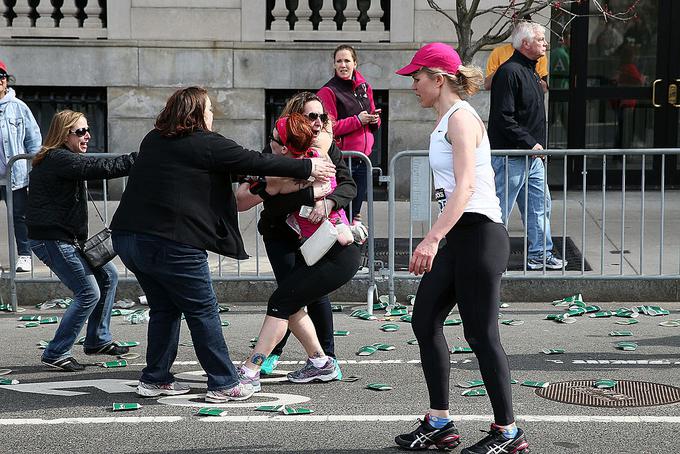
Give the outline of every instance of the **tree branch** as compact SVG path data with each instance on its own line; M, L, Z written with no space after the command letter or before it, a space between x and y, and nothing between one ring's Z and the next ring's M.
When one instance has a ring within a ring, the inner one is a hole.
M456 19L450 15L445 11L433 0L427 0L429 6L437 12L443 15L451 21L454 25L456 28L458 25L458 23Z

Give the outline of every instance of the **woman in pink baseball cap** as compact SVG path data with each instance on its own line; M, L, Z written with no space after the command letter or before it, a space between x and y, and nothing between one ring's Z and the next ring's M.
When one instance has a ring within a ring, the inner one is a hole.
M436 126L430 136L429 159L433 173L436 199L440 209L439 217L412 255L408 271L423 276L418 289L412 319L412 327L418 341L423 369L429 393L430 407L417 429L395 437L396 444L411 450L427 449L433 445L442 450L450 450L460 444L460 435L449 414L450 355L443 328L446 317L457 302L464 329L465 338L478 359L480 371L492 404L495 419L487 436L477 443L463 450L462 454L501 452L520 454L529 452L523 430L516 428L512 405L509 362L500 342L498 321L501 276L507 265L509 256L509 241L507 231L502 221L499 201L496 195L489 140L482 119L465 99L477 92L484 79L480 68L463 66L457 51L444 43L431 43L418 50L409 64L396 73L413 78L412 88L424 108L433 108L437 114Z

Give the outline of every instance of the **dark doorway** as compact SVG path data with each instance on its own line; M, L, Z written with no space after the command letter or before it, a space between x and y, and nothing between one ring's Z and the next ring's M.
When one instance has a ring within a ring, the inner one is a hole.
M627 21L603 20L592 2L573 3L572 11L582 16L573 21L563 37L553 34L550 57L549 143L551 148L605 148L629 150L645 148L676 148L680 146L680 123L678 95L680 84L680 28L672 26L680 21L680 2L669 0L647 0L636 5L637 17ZM619 156L587 159L587 186L600 187L605 175L607 187L615 189L621 188L624 167L627 186L639 186L644 168L646 186L652 188L660 186L663 168L666 187L680 187L680 162L677 155L667 155L664 163L660 155L644 158L630 155L624 160ZM579 188L582 182L583 160L580 156L567 159L569 188ZM631 5L629 0L609 0L600 3L613 11L623 11ZM555 158L552 171L562 174L563 161Z

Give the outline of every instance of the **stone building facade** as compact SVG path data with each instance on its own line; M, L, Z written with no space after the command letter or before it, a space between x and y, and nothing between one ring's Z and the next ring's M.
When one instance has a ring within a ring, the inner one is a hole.
M135 151L169 95L178 87L194 84L208 87L215 107L215 129L249 148L262 149L266 135L267 94L281 90L317 90L332 76L332 51L339 43L352 43L359 53L359 68L375 89L383 94L387 104L386 139L381 144L381 151L388 156L405 149L422 149L426 147L434 114L420 108L410 89L411 79L395 75L393 70L407 63L414 51L424 43L437 40L452 43L455 39L453 27L444 16L432 10L425 0L355 1L179 0L65 0L60 8L49 1L18 0L13 7L3 6L4 24L0 28L0 60L5 60L16 79L16 86L43 89L62 86L77 94L80 89L98 87L105 93L106 145L99 149L115 152ZM472 100L484 116L489 97L483 92ZM440 0L439 4L453 13L454 0ZM483 65L487 52L479 52L474 63Z

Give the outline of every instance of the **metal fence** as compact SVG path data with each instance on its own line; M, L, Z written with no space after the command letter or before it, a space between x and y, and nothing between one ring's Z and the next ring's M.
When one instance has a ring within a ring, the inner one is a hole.
M674 223L680 213L680 198L678 192L666 190L666 156L680 154L680 149L655 149L630 150L612 149L586 149L545 150L540 153L548 157L563 158L561 191L554 191L552 201L552 238L561 243L557 251L562 257L568 257L567 244L579 251L573 263L558 270L546 270L532 271L527 269L527 217L509 216L506 221L510 234L518 233L522 243L518 255L521 261L520 269L505 271L504 279L614 279L618 278L651 280L660 279L677 279L680 275L680 229L665 230L669 217ZM424 195L416 193L416 198L427 201L427 216L414 216L414 210L421 208L422 203L412 203L414 182L423 181L423 169L414 163L428 155L427 150L411 150L398 153L390 160L388 176L382 178L388 185L388 259L387 276L390 301L395 301L395 279L418 279L403 270L403 265L408 262L418 241L414 236L414 225L419 225L425 234L431 226L435 206L432 202L432 186L428 164ZM568 190L567 156L582 158L581 190ZM524 198L528 196L528 172L531 157L536 151L495 150L493 156L505 156L506 164L509 158L525 158ZM397 164L408 159L411 166L411 189L408 193L406 207L396 200L397 185L407 181L407 175L399 174L410 167ZM660 181L658 190L650 191L646 180L651 156L660 157ZM614 158L620 170L620 190L613 191L608 188L607 166ZM594 159L601 174L600 190L589 190L588 171ZM626 179L628 162L634 159L640 175L632 190ZM544 183L544 208L550 203L547 189L548 169L546 165ZM402 261L401 268L394 262L398 252ZM403 221L406 217L409 221L407 230ZM397 240L406 240L397 246ZM546 242L543 238L544 256Z
M511 257L519 258L520 266L506 271L505 280L550 279L586 280L623 278L647 280L676 279L680 278L680 229L666 227L680 218L680 191L667 189L665 183L665 156L680 154L680 149L642 149L638 150L590 149L586 150L544 150L543 155L563 160L561 175L549 175L547 166L545 180L557 176L561 181L561 187L552 185L552 235L558 254L569 259L569 265L559 270L528 271L525 258L527 250L526 219L521 219L515 211L508 217L508 228L516 247ZM417 279L399 267L395 260L397 255L406 265L418 241L418 228L424 234L430 229L437 206L432 202L431 177L426 150L401 151L390 160L388 176L380 176L380 181L388 185L387 218L387 264L376 266L376 208L386 204L375 202L372 189L367 194L367 225L370 231L367 244L368 274L355 277L367 281L367 311L371 311L378 294L377 280L387 280L389 296L394 301L395 279ZM258 207L238 215L247 250L255 252L249 260L239 261L214 254L209 254L212 276L215 281L275 281L262 247L262 240L255 228L262 208ZM16 285L58 280L48 269L34 259L34 270L17 278L15 267L15 244L12 213L12 192L7 190L9 268L2 276L9 281L10 304L16 309ZM567 190L569 184L566 158L575 156L581 161L580 190ZM660 161L658 189L650 190L646 178L650 156ZM108 222L118 203L109 199L109 194L104 184L102 200L96 202ZM621 172L617 184L621 190L610 190L607 169L614 159ZM350 159L362 159L367 165L367 184L371 188L374 168L368 157L358 152L343 152ZM397 202L397 191L403 192L409 178L426 190L414 196L410 191ZM532 151L495 151L493 155L524 158L527 169ZM10 158L7 174L0 182L6 186L11 177L11 164L20 159L32 159L28 154ZM593 189L587 173L596 167L601 173L598 189ZM632 160L639 171L639 180L630 183L626 170ZM421 165L409 167L397 164L415 158L421 159ZM135 279L128 271L124 269L122 279ZM91 213L92 228L100 221ZM571 247L579 254L569 256ZM112 156L112 154L93 154L93 156ZM124 268L118 260L119 269Z
M255 252L253 257L245 261L240 261L212 253L208 255L213 280L276 281L265 255L261 254L262 239L257 231L256 224L261 210L259 206L239 215L239 222L247 249ZM9 269L3 273L3 279L8 280L10 303L14 311L17 307L17 283L24 285L42 282L55 282L59 279L36 259L32 260L33 266L30 273L23 273L18 277L16 271L16 247L12 212L13 204L12 191L7 189L7 221L8 233ZM369 231L367 243L368 274L357 277L368 281L367 298L367 309L372 313L373 302L377 297L377 289L375 269L372 265L375 261L374 236L374 208L373 191L369 190L367 196L367 219L365 223ZM96 201L107 225L117 206L117 202L110 200L107 184L103 184L102 201ZM347 151L342 154L350 159L350 172L352 159L362 159L367 167L367 182L369 189L372 184L373 167L369 158L361 152ZM13 157L8 161L7 174L0 179L0 184L7 188L10 187L12 164L20 159L32 160L33 155L24 154ZM90 211L90 231L96 231L101 228L101 221ZM133 275L123 266L119 259L114 259L118 268L124 270L120 279L134 279ZM117 155L110 153L89 153L88 155L96 157L111 157Z

